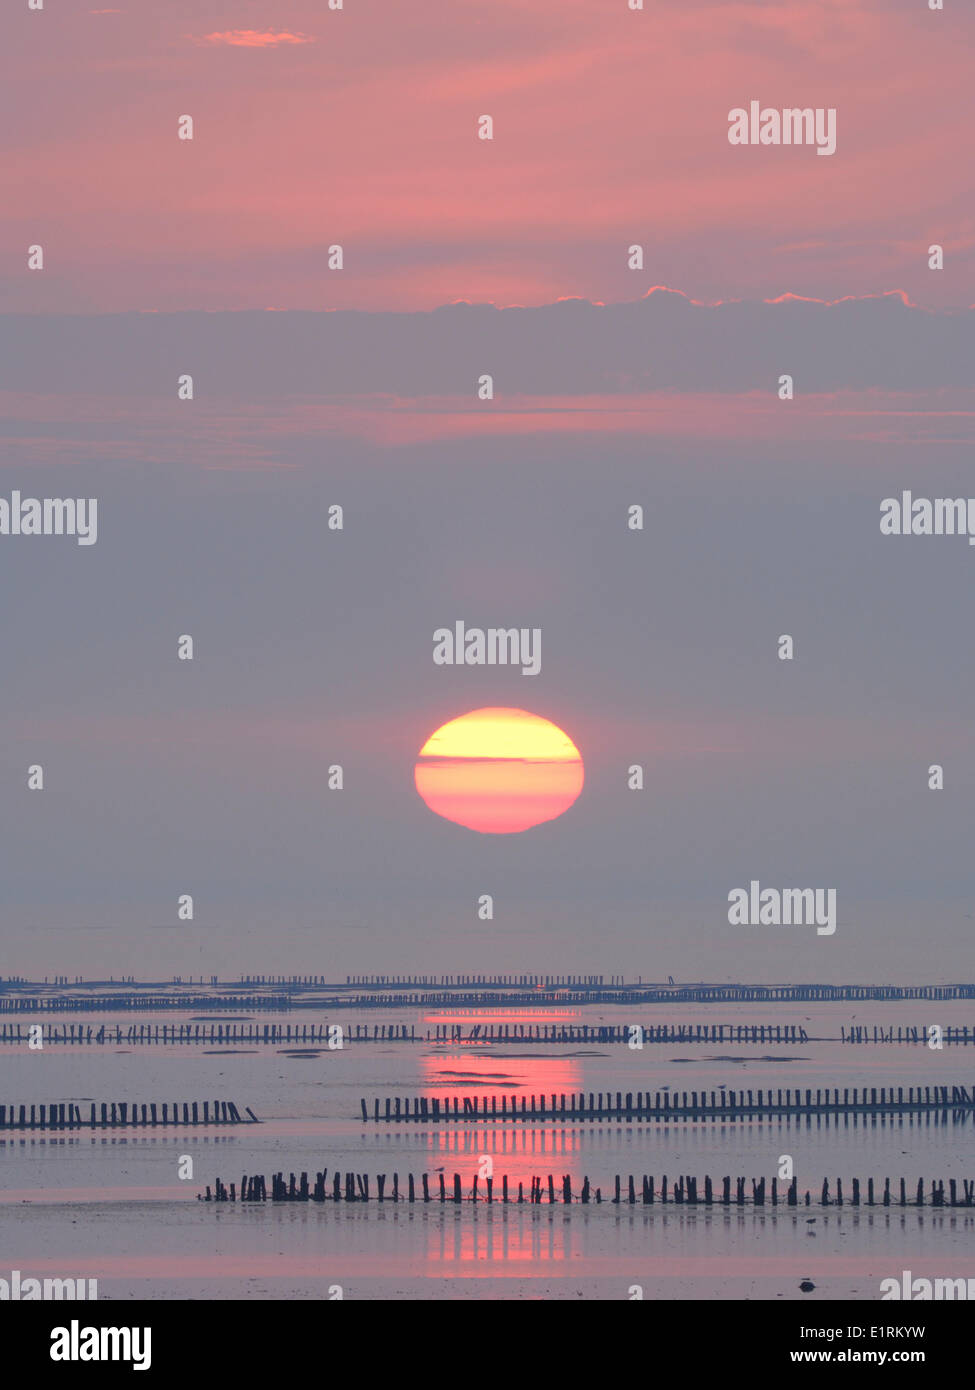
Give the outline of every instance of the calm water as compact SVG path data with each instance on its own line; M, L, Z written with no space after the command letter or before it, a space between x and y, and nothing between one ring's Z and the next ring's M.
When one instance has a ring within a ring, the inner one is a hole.
M656 1123L380 1125L360 1121L359 1099L400 1095L545 1094L579 1091L965 1084L975 1081L970 1047L840 1045L839 1024L973 1024L971 1005L809 1005L810 1013L769 1006L525 1011L333 1013L330 1022L397 1021L423 1030L448 1019L509 1021L802 1023L811 1039L803 1045L499 1045L354 1044L301 1057L270 1046L235 1052L190 1046L11 1048L0 1050L2 1102L231 1099L262 1117L258 1128L4 1136L0 1143L0 1272L98 1279L101 1297L326 1297L339 1284L347 1297L625 1297L634 1283L650 1298L877 1298L880 1280L908 1270L927 1277L975 1277L975 1209L682 1209L661 1206L509 1207L418 1205L206 1206L195 1195L218 1177L239 1182L241 1174L327 1170L377 1173L413 1175L460 1172L466 1193L484 1154L514 1183L570 1174L576 1191L585 1177L611 1195L614 1175L643 1175L775 1176L782 1155L791 1155L801 1190L852 1178L906 1180L974 1177L972 1120L935 1115ZM179 1160L193 1158L193 1179L179 1180ZM303 1011L291 1021L322 1023L326 1016ZM803 1278L818 1286L807 1295L797 1289Z

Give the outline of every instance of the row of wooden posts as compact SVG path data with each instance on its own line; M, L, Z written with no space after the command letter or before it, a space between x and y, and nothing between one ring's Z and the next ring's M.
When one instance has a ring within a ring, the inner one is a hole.
M329 1044L330 1028L341 1027L343 1045L353 1039L353 1030L346 1025L307 1025L272 1023L262 1024L227 1023L135 1024L103 1024L98 1027L77 1023L31 1025L19 1022L0 1024L0 1043L29 1044L34 1037L43 1045L88 1045L195 1044L228 1046L238 1044ZM382 1026L382 1040L423 1041L416 1038L414 1029L400 1025ZM367 1025L358 1025L362 1030L361 1041L368 1038ZM43 1029L40 1034L31 1034L31 1027ZM372 1040L378 1040L378 1029L374 1029Z
M373 991L361 985L310 985L279 983L254 993L230 993L221 985L189 987L144 985L123 991L64 986L0 983L0 1013L212 1011L216 1010L279 1011L298 1009L345 1009L453 1007L536 1007L560 1002L625 1007L652 1004L781 1003L901 1001L912 1000L943 1001L975 999L975 984L899 986L857 985L708 985L666 986L632 983L520 986L506 985L499 980L478 985L417 987L405 979L400 985L391 980Z
M526 997L538 1004L541 993L571 992L575 999L589 998L603 1002L663 1003L682 1002L734 1002L887 1001L913 999L942 1000L975 998L975 983L936 985L779 984L774 985L701 983L681 985L627 980L622 976L600 977L543 976L522 977L500 976L465 976L420 980L407 976L347 976L347 987L409 991L421 986L442 991L467 987L472 989L497 990L524 988L530 982L534 992Z
M245 1107L248 1118L243 1118L232 1101L216 1101L161 1103L91 1102L89 1117L85 1117L80 1106L70 1102L43 1104L0 1105L0 1131L23 1130L68 1130L131 1127L150 1127L181 1125L235 1125L261 1123L250 1108Z
M841 1026L841 1042L846 1043L894 1043L929 1044L931 1024L916 1027L902 1026L885 1028L881 1026L852 1026L848 1028ZM941 1028L941 1042L947 1045L969 1045L975 1043L975 1027L947 1025Z
M768 1043L806 1044L810 1039L805 1029L795 1024L643 1024L623 1023L594 1025L565 1023L445 1023L417 1032L415 1024L337 1024L257 1023L105 1024L95 1026L73 1022L42 1024L42 1045L125 1044L281 1045L318 1044L333 1048L355 1042L468 1043L588 1043L636 1046L657 1044ZM841 1027L841 1043L928 1043L929 1025L914 1027ZM18 1022L0 1023L0 1043L30 1043L35 1025ZM944 1026L940 1040L946 1045L975 1044L975 1027Z
M657 1188L654 1177L644 1175L638 1189L636 1177L615 1177L613 1197L605 1199L613 1204L663 1204L743 1206L800 1206L889 1206L975 1207L975 1180L948 1180L947 1188L944 1180L933 1180L926 1198L923 1178L919 1178L909 1200L907 1179L901 1177L896 1191L887 1177L879 1194L873 1177L867 1179L865 1203L860 1179L852 1178L850 1195L845 1198L842 1179L838 1178L831 1193L829 1178L824 1178L817 1197L806 1189L801 1200L796 1176L780 1191L777 1178L772 1179L767 1193L766 1178L722 1177L719 1195L710 1176L705 1176L700 1187L695 1176L680 1176L669 1186L666 1174ZM307 1172L291 1173L287 1182L281 1172L272 1175L270 1194L265 1177L242 1175L239 1191L233 1181L228 1186L218 1178L197 1199L206 1202L369 1202L372 1198L369 1174L335 1172L329 1185L327 1169L316 1174L312 1185ZM485 1178L481 1189L477 1174L465 1193L460 1174L454 1173L449 1191L443 1172L434 1176L440 1187L431 1194L431 1179L425 1172L420 1179L420 1200L446 1202L540 1204L546 1196L549 1204L557 1203L555 1175L533 1176L526 1195L524 1180L510 1181L508 1176ZM408 1175L405 1195L400 1187L398 1173L394 1173L388 1193L386 1174L376 1176L375 1201L417 1201L417 1185L413 1175ZM562 1204L603 1202L602 1191L585 1176L579 1193L573 1193L571 1175L562 1175L558 1189Z
M795 1024L643 1024L623 1023L594 1025L563 1023L445 1023L417 1032L415 1024L385 1024L183 1023L103 1024L97 1027L78 1023L32 1025L18 1021L0 1024L0 1043L25 1044L32 1040L31 1028L42 1027L42 1045L92 1045L196 1044L226 1046L246 1044L345 1046L353 1042L464 1043L583 1043L628 1045L737 1043L806 1044L810 1039L805 1029ZM841 1027L841 1043L928 1043L929 1026L913 1027ZM975 1044L975 1027L944 1026L940 1039L946 1046Z
M551 1094L549 1107L545 1095L517 1096L390 1097L373 1100L373 1120L388 1122L410 1121L428 1123L477 1120L547 1120L554 1122L596 1119L642 1120L770 1115L865 1113L903 1113L946 1108L964 1110L975 1109L975 1089L953 1086L765 1090L614 1093L593 1093ZM369 1112L365 1098L360 1099L361 1119L368 1122Z
M428 1030L426 1037L427 1042L579 1043L620 1044L636 1048L644 1044L747 1043L806 1043L809 1039L805 1030L796 1024L655 1024L625 1023L598 1025L547 1023L534 1025L530 1023L478 1024L466 1028L462 1023L437 1024L432 1038Z
M557 976L534 974L506 975L495 976L486 975L392 976L368 975L346 976L346 986L374 986L379 985L441 987L464 987L474 985L488 985L494 987L512 986L542 988L579 987L604 987L608 979L603 974L578 976L573 975ZM613 975L608 981L611 988L625 984L623 976ZM297 977L297 983L311 983L315 977ZM253 983L251 977L242 977L241 984Z
M294 1002L288 993L265 993L254 995L225 994L214 988L213 992L178 992L167 987L157 990L147 987L134 992L89 993L82 988L67 988L60 992L42 987L35 993L15 989L10 991L0 990L0 1013L96 1012L100 1013L146 1011L156 1012L217 1010L268 1011L285 1011L293 1007Z
M210 1023L103 1025L96 1027L79 1023L33 1025L19 1022L0 1023L0 1043L28 1044L34 1036L30 1030L41 1026L40 1042L44 1045L106 1044L110 1045L175 1044L233 1045L238 1044L321 1044L332 1048L354 1042L469 1043L596 1043L601 1044L806 1043L809 1035L799 1025L711 1024L680 1025L520 1023L439 1024L418 1033L414 1024L292 1024Z

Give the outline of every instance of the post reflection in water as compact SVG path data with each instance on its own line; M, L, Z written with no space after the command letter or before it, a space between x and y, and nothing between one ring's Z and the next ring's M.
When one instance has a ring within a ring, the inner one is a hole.
M524 1277L524 1266L536 1262L563 1262L580 1254L578 1247L585 1230L554 1209L539 1206L511 1211L495 1207L455 1213L455 1219L440 1222L429 1230L428 1259L453 1264L473 1263L490 1266L493 1277L510 1273L511 1277Z
M565 1162L553 1175L560 1191L562 1172L577 1173L577 1128L547 1121L531 1124L520 1121L498 1121L448 1122L428 1130L431 1170L444 1166L449 1196L452 1192L453 1172L460 1172L464 1199L471 1195L474 1175L478 1175L478 1199L487 1197L486 1177L493 1176L495 1202L501 1199L501 1179L506 1174L509 1180L509 1201L517 1201L519 1181L523 1184L526 1202L533 1175L546 1179L556 1159ZM546 1107L582 1087L582 1067L577 1059L564 1056L506 1056L496 1050L452 1046L423 1059L424 1094L451 1101L475 1094L486 1096L507 1097L510 1106L513 1097L545 1097Z

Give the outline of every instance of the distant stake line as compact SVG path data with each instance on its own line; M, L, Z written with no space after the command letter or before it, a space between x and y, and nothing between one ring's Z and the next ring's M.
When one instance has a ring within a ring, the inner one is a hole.
M612 1119L639 1122L680 1118L698 1119L755 1116L839 1115L844 1113L893 1114L938 1110L975 1111L975 1089L952 1085L907 1087L699 1091L614 1092L590 1092L551 1094L548 1106L544 1095L487 1095L467 1097L391 1097L373 1102L372 1119L377 1122L451 1123L513 1121L583 1122L595 1119ZM362 1120L370 1120L365 1098L359 1100Z
M847 1044L887 1043L928 1044L929 1026L841 1027L840 1037L810 1036L801 1025L734 1023L708 1024L617 1024L536 1023L522 1022L439 1023L418 1032L415 1024L303 1024L230 1022L164 1024L157 1023L88 1025L81 1023L44 1023L43 1045L262 1045L320 1044L336 1051L352 1043L391 1042L450 1045L455 1043L498 1044L623 1044L636 1047L658 1044L802 1044L835 1040ZM941 1043L946 1046L975 1044L975 1027L946 1025L941 1031ZM32 1025L19 1022L0 1023L0 1043L22 1044L30 1041Z
M0 1105L0 1132L31 1130L66 1130L132 1128L157 1128L163 1126L218 1126L260 1124L250 1107L245 1107L248 1118L243 1118L233 1102L216 1100L199 1102L91 1102L87 1116L83 1115L81 1106L70 1102Z
M828 1177L814 1193L806 1189L800 1197L797 1177L780 1190L775 1177L767 1190L766 1178L722 1177L719 1190L711 1177L680 1176L669 1185L665 1174L658 1186L653 1175L614 1177L612 1196L604 1198L600 1187L593 1188L587 1175L577 1193L572 1190L571 1175L531 1177L526 1193L524 1180L513 1181L506 1175L485 1178L483 1187L475 1175L469 1189L463 1189L461 1174L454 1173L449 1188L444 1173L435 1174L432 1193L430 1174L421 1174L419 1186L412 1174L407 1175L405 1194L397 1172L387 1188L387 1174L377 1175L371 1190L369 1174L335 1172L329 1182L327 1169L316 1173L311 1183L308 1173L272 1174L270 1192L265 1177L242 1175L239 1190L233 1181L228 1186L219 1178L196 1198L202 1202L232 1203L299 1202L401 1202L516 1205L561 1204L661 1205L774 1207L823 1206L975 1207L975 1180L948 1180L932 1180L926 1196L923 1177L914 1182L883 1178L883 1186L868 1177L863 1201L861 1179L853 1178L846 1196L841 1178L837 1178L832 1194Z

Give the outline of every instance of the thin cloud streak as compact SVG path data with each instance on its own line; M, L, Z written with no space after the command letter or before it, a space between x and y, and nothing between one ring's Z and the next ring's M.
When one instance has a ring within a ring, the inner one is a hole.
M297 45L315 42L315 37L299 33L247 30L230 30L232 31L215 32L198 38L192 37L195 43L215 46L220 45L253 48L271 48L283 45Z

